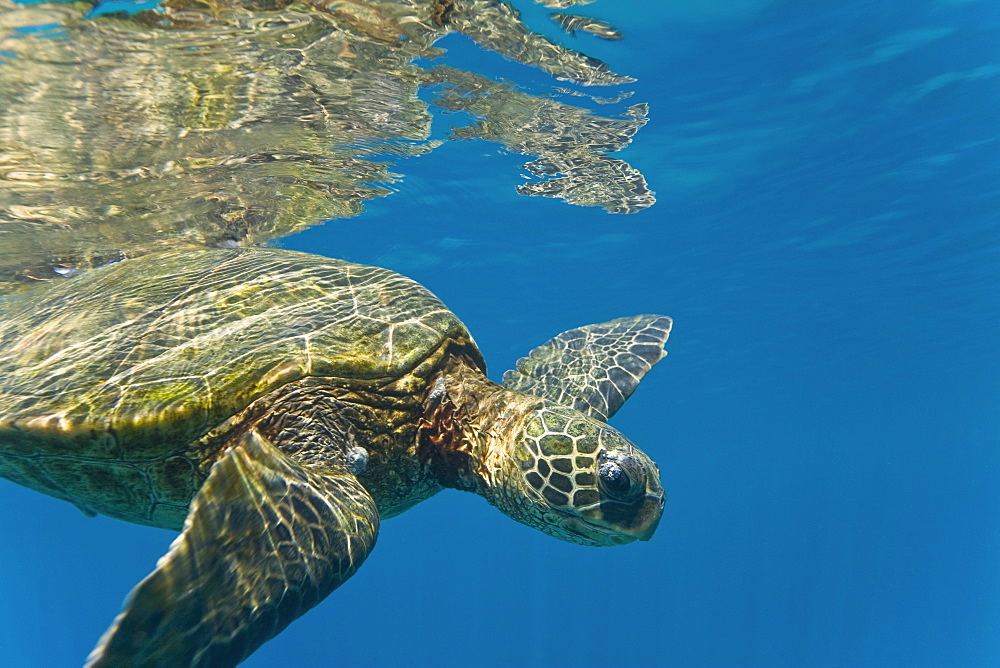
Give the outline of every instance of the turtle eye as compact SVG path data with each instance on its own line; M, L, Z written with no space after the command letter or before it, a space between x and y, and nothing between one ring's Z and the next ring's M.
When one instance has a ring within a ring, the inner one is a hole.
M621 465L614 461L608 461L601 465L599 471L600 480L603 488L613 496L622 496L626 494L631 486L631 480Z
M598 469L599 486L604 493L612 499L628 502L641 495L645 490L645 479L641 464L633 458L623 453L612 451L602 452L599 458L601 462Z

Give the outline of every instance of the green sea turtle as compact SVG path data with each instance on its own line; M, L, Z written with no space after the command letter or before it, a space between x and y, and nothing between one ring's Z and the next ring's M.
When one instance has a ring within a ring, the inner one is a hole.
M98 514L182 531L151 574L136 587L88 660L92 666L171 665L234 666L351 576L374 546L380 519L395 515L446 487L476 492L511 517L561 539L588 545L616 545L650 538L662 514L664 495L655 463L606 422L663 354L671 323L663 316L635 316L566 331L521 359L499 386L486 378L483 358L462 322L424 287L391 271L291 251L260 249L176 249L91 270L3 303L0 321L0 475Z

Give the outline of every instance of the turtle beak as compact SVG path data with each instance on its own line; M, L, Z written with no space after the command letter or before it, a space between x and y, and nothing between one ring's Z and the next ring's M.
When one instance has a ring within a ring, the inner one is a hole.
M620 533L642 541L650 540L657 528L661 520L665 503L665 496L661 488L653 490L648 490L641 506L637 508L632 518L627 522L618 522L617 529Z
M662 517L666 497L658 485L655 489L649 490L640 504L635 504L624 510L620 504L606 502L601 504L603 518L591 517L587 519L579 518L574 521L566 523L564 527L580 538L567 540L592 545L624 545L637 540L649 541L655 532Z
M657 528L661 520L665 502L665 496L661 490L658 495L648 495L645 500L643 506L636 515L641 519L633 535L638 539L642 541L646 541L650 540Z
M626 544L636 540L647 541L651 539L661 520L665 504L665 494L659 481L658 470L656 475L647 476L645 494L632 501L604 497L595 513L587 516L588 523L597 528L605 534L605 545L619 545Z

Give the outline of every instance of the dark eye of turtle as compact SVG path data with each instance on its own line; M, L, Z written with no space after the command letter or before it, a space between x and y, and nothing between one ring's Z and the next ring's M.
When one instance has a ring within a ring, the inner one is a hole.
M598 470L600 487L610 498L626 501L635 496L641 495L645 488L641 467L631 457L617 452L603 452Z
M603 488L614 496L621 496L628 492L631 485L631 480L620 464L614 461L608 461L601 465L599 471L600 478Z

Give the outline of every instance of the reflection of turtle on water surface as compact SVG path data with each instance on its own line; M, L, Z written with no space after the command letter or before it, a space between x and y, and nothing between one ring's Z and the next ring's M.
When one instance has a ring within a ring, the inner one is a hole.
M395 515L446 487L475 491L512 518L564 540L591 545L614 545L651 537L661 516L664 498L657 467L606 421L662 355L671 320L660 316L637 316L567 331L537 349L504 376L504 387L486 380L482 356L462 323L425 288L392 272L285 250L172 250L95 269L7 302L0 325L0 475L99 514L182 531L152 574L139 584L91 657L91 665L233 665L353 575L374 545L380 518Z
M186 245L256 244L299 231L319 222L359 214L366 200L392 192L385 185L401 178L389 169L399 157L427 153L441 142L431 138L429 103L469 115L473 122L452 132L453 139L485 139L532 158L526 168L537 177L519 185L518 192L626 213L649 207L655 200L640 172L610 154L625 146L646 121L646 107L640 104L608 117L454 67L428 64L444 50L434 45L449 33L461 33L488 49L538 67L561 80L589 86L629 83L603 63L530 31L509 4L495 0L165 0L154 10L100 16L85 2L22 3L0 0L0 248L0 292L15 291L73 270ZM428 186L446 191L455 184L431 180Z

